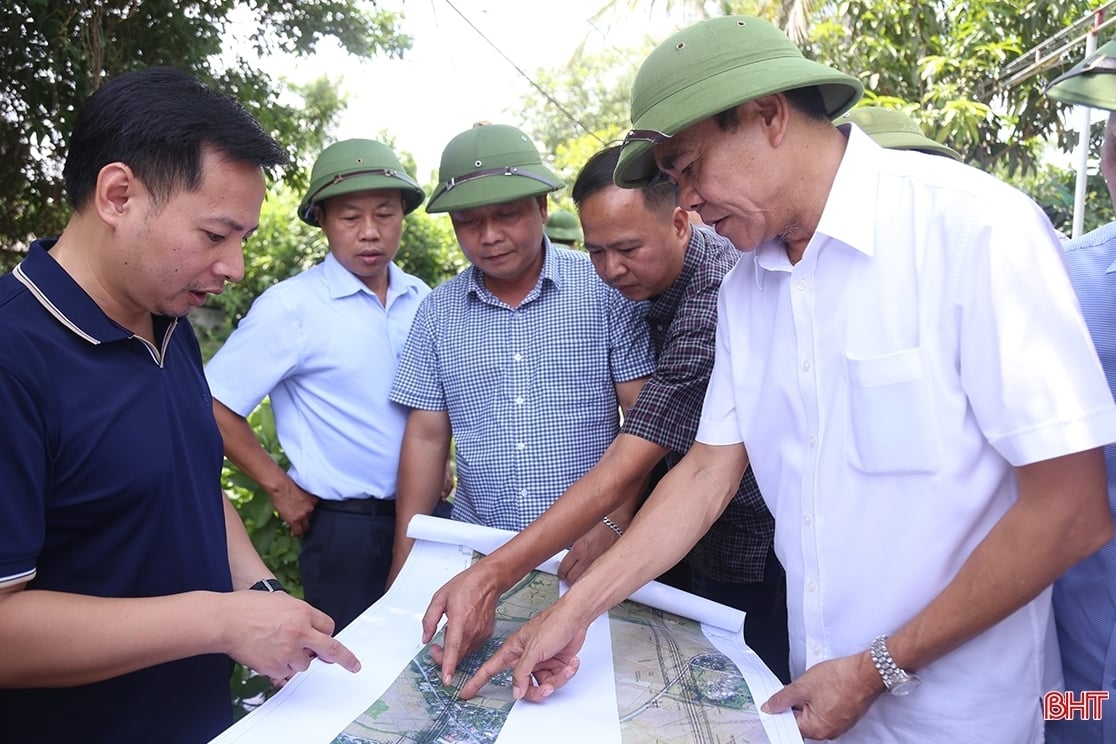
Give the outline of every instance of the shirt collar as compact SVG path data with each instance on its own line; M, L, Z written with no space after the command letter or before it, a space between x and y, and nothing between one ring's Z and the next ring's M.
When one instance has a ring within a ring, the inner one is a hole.
M14 270L15 277L26 287L45 310L76 335L95 345L128 339L135 335L107 316L97 304L49 254L57 239L41 239L33 242L29 248L27 257ZM167 319L167 331L172 329L178 319ZM156 331L163 324L156 322Z
M331 299L339 299L362 292L374 296L374 292L370 289L355 275L340 264L333 254L328 252L323 262L323 272ZM417 284L391 261L388 265L388 305L396 297L408 292L417 291Z
M879 159L884 150L853 123L845 123L836 128L847 137L847 145L815 231L807 247L807 253L816 245L827 239L836 240L868 256L873 255L875 246L875 197L878 187ZM762 290L766 271L789 271L793 268L782 242L773 240L760 244L753 252L756 284Z
M560 249L554 246L544 234L543 239L543 246L544 258L537 283L524 299L524 303L536 296L545 282L552 284L558 289L562 287L561 264L556 255ZM466 289L466 295L483 296L491 296L483 282L483 273L475 266L469 266Z
M847 137L848 143L815 232L815 237L832 238L868 256L874 255L877 195L881 162L887 152L853 123L839 125L838 130Z
M679 275L668 289L660 295L652 299L648 317L658 319L674 318L692 276L705 261L709 253L709 240L706 232L711 228L700 226L691 226L690 237L685 251L683 264Z

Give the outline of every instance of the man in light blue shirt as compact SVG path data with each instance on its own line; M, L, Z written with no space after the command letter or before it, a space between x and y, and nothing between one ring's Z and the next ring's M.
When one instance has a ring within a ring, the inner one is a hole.
M453 435L458 479L453 518L510 530L521 530L550 506L566 488L596 464L619 430L618 405L628 407L655 365L644 315L647 307L630 301L598 278L587 255L555 246L544 236L548 194L564 185L541 161L537 149L521 131L511 126L481 124L458 135L444 148L437 187L426 210L449 213L459 244L472 266L433 291L419 309L391 393L391 400L411 408L401 455L393 576L401 568L413 544L404 533L413 514L428 514L437 502L441 475L436 465L445 459ZM589 560L610 546L630 519L636 504L628 503L574 545Z
M1053 599L1066 690L1076 695L1074 702L1081 702L1085 692L1109 693L1098 714L1075 714L1072 719L1047 722L1046 739L1054 744L1072 744L1116 741L1116 538L1065 573L1054 586ZM1116 396L1116 221L1063 244L1069 273L1110 388ZM1116 42L1109 42L1098 49L1090 58L1053 82L1046 94L1058 101L1109 110L1102 148L1101 170L1111 195L1116 184ZM1116 516L1116 445L1105 446L1108 501Z
M346 140L325 148L315 163L308 193L297 211L303 221L322 228L331 250L322 263L265 291L206 368L227 457L264 488L294 535L303 535L299 566L307 601L332 616L340 630L383 594L391 559L395 518L396 473L407 411L387 399L396 366L417 309L430 290L420 279L402 272L393 262L400 243L403 216L421 205L425 193L406 172L391 149L373 140ZM264 450L245 418L266 396L270 396L279 440L292 465L286 473Z

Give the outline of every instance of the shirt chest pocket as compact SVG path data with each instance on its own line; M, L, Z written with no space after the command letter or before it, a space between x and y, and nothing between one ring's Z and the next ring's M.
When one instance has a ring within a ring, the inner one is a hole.
M933 473L940 464L941 446L934 406L933 388L925 353L920 346L874 357L855 359L847 356L848 402L846 437L846 455L855 467L867 473Z

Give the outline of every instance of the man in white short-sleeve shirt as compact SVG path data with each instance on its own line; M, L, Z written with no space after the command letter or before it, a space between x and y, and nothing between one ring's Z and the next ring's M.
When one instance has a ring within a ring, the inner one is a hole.
M683 554L720 512L749 461L776 521L776 550L787 571L792 683L763 704L769 713L793 709L805 738L864 742L1043 741L1041 695L1061 683L1048 587L1065 569L1103 544L1111 534L1101 446L1116 439L1116 409L1066 274L1056 235L1038 206L1003 183L949 159L882 149L855 126L829 124L861 94L858 81L804 59L780 31L756 18L725 17L684 29L652 52L633 84L632 128L615 174L618 185L637 186L661 172L678 182L680 205L749 251L726 277L719 298L716 361L694 447L664 479L624 535L555 606L520 630L463 690L513 662L516 695L540 700L574 675L578 633L592 619Z
M212 390L214 414L222 433L226 456L266 491L279 515L301 539L299 569L306 600L332 617L337 629L343 628L385 593L394 539L396 483L406 412L387 397L418 306L431 291L421 279L403 272L394 262L401 243L404 217L422 204L425 194L390 147L372 139L349 139L326 146L313 165L309 188L298 209L299 219L322 230L330 251L319 264L266 290L204 370ZM245 418L269 395L279 441L292 466L286 471L267 453Z

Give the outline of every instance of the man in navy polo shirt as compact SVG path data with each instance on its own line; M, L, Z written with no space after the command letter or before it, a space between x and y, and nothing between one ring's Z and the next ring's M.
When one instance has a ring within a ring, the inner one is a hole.
M205 741L232 722L228 681L233 659L278 680L305 669L314 655L356 671L357 659L333 638L329 616L280 592L218 484L223 452L195 336L183 315L243 273L242 243L255 229L266 188L262 169L285 162L284 152L235 101L214 92L186 73L166 68L132 72L108 82L89 99L77 120L63 174L74 213L60 239L35 241L26 260L0 282L0 586L0 715L6 740Z

